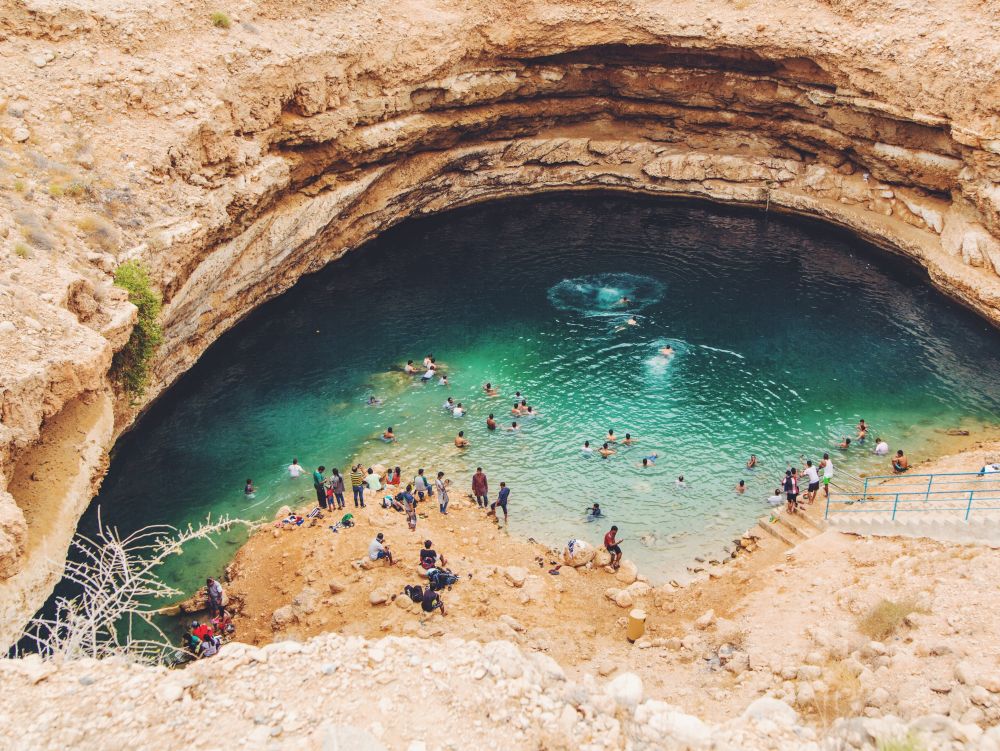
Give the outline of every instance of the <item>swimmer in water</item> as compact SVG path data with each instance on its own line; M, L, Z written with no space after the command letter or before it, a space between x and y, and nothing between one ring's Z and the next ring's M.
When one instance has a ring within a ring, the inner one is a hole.
M434 376L435 372L433 367L429 367L421 377L421 382L427 382L431 380Z
M669 345L667 345L659 349L659 354L664 357L669 359L675 354L675 350Z
M455 403L452 397L448 397L446 401L442 406L443 409L450 412L454 410L455 406Z
M851 439L847 437L843 437L842 443L838 444L838 448L843 449L848 449L851 444Z
M607 458L611 455L615 454L617 452L610 448L607 442L605 442L599 452L603 456L601 457Z
M859 443L863 443L866 439L868 430L868 426L866 424L864 419L860 419L859 423L856 428L857 432L857 439Z
M617 438L615 437L613 429L609 429L605 440L608 442L616 442Z
M639 466L645 468L654 465L658 459L658 455L654 453L643 458L639 464Z
M382 404L382 400L377 398L372 394L367 401L368 406L378 406Z
M433 355L429 353L423 360L423 364L425 368L429 369L432 365L434 361Z
M514 416L520 416L520 411L519 406L516 402L512 407L510 411L510 414Z
M465 410L461 402L459 402L455 407L452 413L453 417L460 418L464 416Z
M746 464L746 469L752 469L756 467L757 463L757 458L755 454L752 454Z
M487 382L483 387L484 393L488 396L499 396L499 390L492 386L491 382Z
M585 441L581 450L585 454L590 454L593 450L590 444L589 440Z
M417 374L417 369L414 364L414 362L412 359L407 361L406 365L404 367L404 372L409 375Z
M514 396L515 400L515 404L516 404L520 403L522 399L524 399L520 391L517 391Z
M246 496L254 496L256 489L253 483L252 479L248 478L245 483L244 492Z
M585 510L585 514L588 518L588 521L592 521L603 516L599 503L595 502L591 508Z
M520 429L517 422L513 421L510 426L507 430L507 432L516 432L520 430Z
M639 325L637 319L633 316L627 320L626 324L630 326L637 326Z
M679 489L684 489L687 487L683 475L679 475L676 482L676 487Z
M637 443L637 439L633 439L630 434L631 433L626 433L623 441L623 445L631 446Z
M527 417L536 417L539 413L533 410L532 406L528 405L524 414Z
M449 386L448 378L447 375L442 375L439 380L439 385L444 386Z
M746 488L745 481L741 479L735 489L738 494L745 494Z
M464 431L460 431L454 440L455 446L459 448L464 448L469 446L469 441L464 436Z
M396 437L391 426L390 425L382 435L382 440L388 443L394 442L396 439Z
M623 295L617 302L616 305L623 307L627 307L627 306L631 305L632 301L628 297Z
M487 419L486 424L487 429L492 431L496 429L497 423L492 413L490 413Z
M522 399L518 407L519 411L521 415L527 414L528 410L528 406L526 400Z

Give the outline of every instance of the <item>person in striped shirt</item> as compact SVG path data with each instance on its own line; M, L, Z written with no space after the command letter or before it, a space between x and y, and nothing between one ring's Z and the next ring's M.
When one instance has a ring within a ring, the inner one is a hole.
M365 476L362 470L362 465L358 464L351 467L351 481L353 497L355 507L365 507L364 498L364 486Z

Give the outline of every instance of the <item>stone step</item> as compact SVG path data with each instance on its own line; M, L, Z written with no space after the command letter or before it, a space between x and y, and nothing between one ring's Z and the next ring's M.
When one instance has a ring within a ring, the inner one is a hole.
M807 529L803 529L798 522L799 514L792 515L783 513L778 515L777 523L785 529L789 530L793 538L797 538L799 541L808 539L814 534Z
M758 526L766 534L777 539L790 547L794 547L797 543L792 541L777 528L777 523L772 523L769 517L761 517L758 521Z

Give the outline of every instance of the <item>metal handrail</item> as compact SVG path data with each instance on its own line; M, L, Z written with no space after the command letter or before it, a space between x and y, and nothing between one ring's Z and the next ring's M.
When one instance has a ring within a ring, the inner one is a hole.
M847 491L844 495L860 497L845 499L835 498L833 492L827 499L824 518L828 518L831 513L885 512L890 510L884 506L891 502L891 519L895 520L898 513L918 511L962 511L967 522L973 511L1000 511L1000 473L986 473L974 472L873 476L864 479L863 488L858 492ZM853 505L864 504L866 508L835 508L833 504ZM961 506L938 504L960 502ZM917 503L917 508L909 507Z

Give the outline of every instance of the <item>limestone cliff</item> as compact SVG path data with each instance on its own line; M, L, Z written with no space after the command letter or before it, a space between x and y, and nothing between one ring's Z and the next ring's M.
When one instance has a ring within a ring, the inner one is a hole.
M1000 321L1000 4L994 1L906 3L852 0L661 2L446 2L239 2L222 8L202 2L110 5L92 0L0 0L0 258L0 362L0 608L7 638L52 585L51 572L26 590L16 572L41 565L29 553L33 531L22 499L8 493L18 460L30 455L65 405L112 394L107 375L111 353L126 340L133 310L108 283L115 264L132 257L146 262L163 293L165 340L156 360L151 400L189 367L211 343L256 306L399 220L468 203L547 190L612 189L740 202L812 215L843 225L923 266L934 284L996 324ZM100 479L106 450L139 408L118 398L116 428L98 431L99 452L80 451L80 432L64 448L82 457L72 476ZM87 501L56 484L57 506L81 510ZM73 525L47 531L52 550L66 547Z

